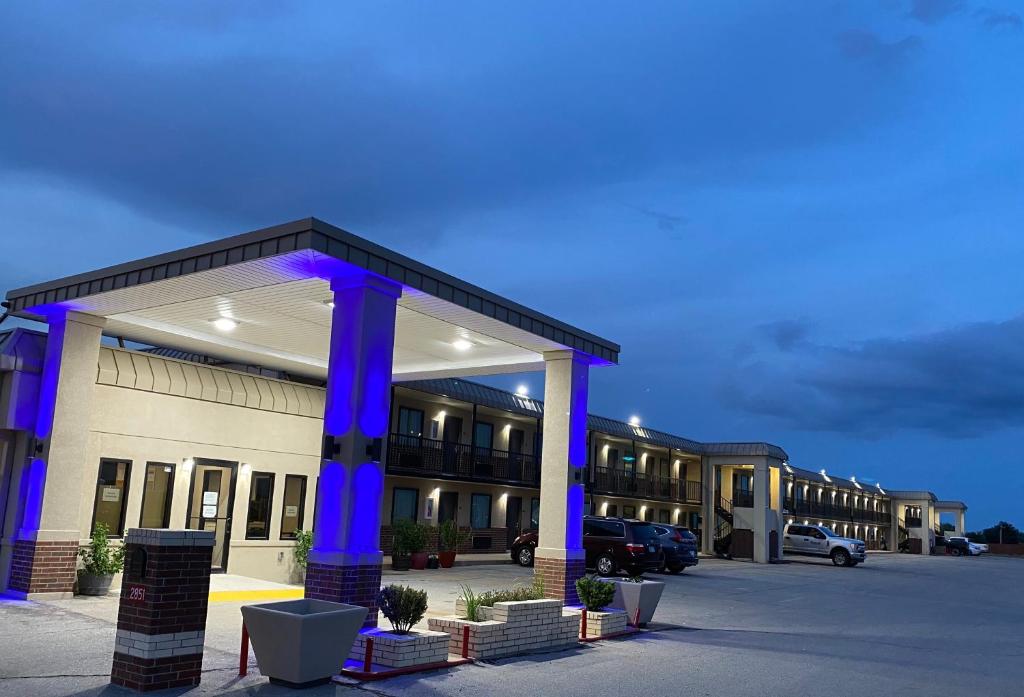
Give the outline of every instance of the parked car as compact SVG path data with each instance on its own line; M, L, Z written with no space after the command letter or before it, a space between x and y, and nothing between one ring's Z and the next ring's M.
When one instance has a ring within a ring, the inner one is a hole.
M686 567L698 565L697 541L696 536L688 529L684 527L655 524L655 528L661 541L664 554L664 564L658 571L676 574L681 573Z
M971 542L969 544L971 554L975 556L979 556L984 553L988 553L988 548L987 544Z
M839 536L830 529L824 526L789 524L784 531L783 546L784 554L829 557L836 566L851 567L866 561L865 541Z
M610 576L622 571L632 574L658 570L664 562L664 551L654 525L648 522L621 518L585 516L583 523L583 543L587 568L592 569L602 576ZM512 560L523 566L533 566L538 535L535 530L523 534L514 540L511 551Z
M966 537L949 537L945 539L945 547L946 553L955 556L970 556L972 553L971 544Z

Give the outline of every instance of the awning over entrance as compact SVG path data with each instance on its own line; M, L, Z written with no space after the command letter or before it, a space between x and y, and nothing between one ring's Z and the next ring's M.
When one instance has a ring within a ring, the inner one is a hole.
M397 307L393 377L403 379L543 370L543 352L569 349L589 356L592 365L617 364L620 346L501 297L318 220L311 218L8 292L13 315L40 320L66 309L106 318L105 333L141 343L181 349L322 378L326 375L331 321L331 294L329 279L369 271L399 283L403 291Z

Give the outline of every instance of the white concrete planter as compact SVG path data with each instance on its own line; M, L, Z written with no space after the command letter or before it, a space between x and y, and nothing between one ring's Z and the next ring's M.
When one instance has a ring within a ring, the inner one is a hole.
M459 617L431 618L427 622L431 630L445 632L450 636L448 652L462 656L464 627L469 627L468 657L476 659L492 659L540 651L562 650L578 644L579 615L565 610L560 600L536 600L496 603L493 608L481 608L481 616L489 618L475 623ZM464 607L457 602L457 614L465 614Z
M438 631L412 631L407 634L398 634L377 628L364 631L356 636L349 658L362 664L365 658L367 639L373 638L373 654L371 660L373 664L393 668L401 668L413 666L441 663L448 659L449 635Z
M613 580L616 587L614 599L609 607L624 610L630 623L635 623L641 627L645 626L652 620L664 588L665 582L645 580L639 583L623 580Z
M607 609L603 611L587 611L587 625L586 638L596 638L620 634L626 631L629 622L626 612L621 609ZM570 611L582 620L582 610L574 609Z
M321 683L328 680L342 668L367 615L367 609L363 607L308 598L295 600L244 606L241 611L261 673L275 682L300 687Z

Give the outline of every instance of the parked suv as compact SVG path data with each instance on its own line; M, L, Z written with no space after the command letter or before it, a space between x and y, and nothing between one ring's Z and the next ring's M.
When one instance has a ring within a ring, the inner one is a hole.
M955 556L969 556L975 554L972 545L966 537L950 537L945 539L945 549L946 553ZM976 553L981 554L980 551Z
M698 565L697 540L693 532L684 527L655 524L655 528L661 540L664 553L664 562L659 571L677 574L683 571L686 567Z
M664 562L664 552L654 524L631 519L591 516L585 516L583 523L583 543L587 568L596 570L602 576L614 575L622 569L631 574L658 570ZM533 566L538 536L535 530L520 535L513 543L511 553L513 560L523 566Z
M851 567L866 560L865 544L862 540L840 537L830 529L824 526L790 524L785 527L783 543L784 554L830 557L835 565Z

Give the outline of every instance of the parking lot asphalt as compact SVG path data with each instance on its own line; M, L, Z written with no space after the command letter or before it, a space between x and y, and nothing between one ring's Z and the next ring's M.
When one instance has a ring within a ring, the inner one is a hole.
M926 557L872 554L866 564L850 569L833 567L827 560L797 560L770 566L723 560L702 560L700 566L680 576L662 576L667 585L656 617L661 629L625 640L600 642L564 652L529 656L392 679L363 686L325 686L304 691L303 695L516 695L677 695L862 697L869 694L1018 696L1024 694L1024 559ZM80 599L43 603L0 601L0 696L105 695L131 694L107 684L114 638L116 599ZM269 685L252 664L248 678L238 680L239 603L214 603L210 607L202 687L178 694L282 695L299 693ZM451 608L461 582L480 590L529 579L529 570L503 565L385 575L385 582L402 582L428 589L432 612L445 613Z

